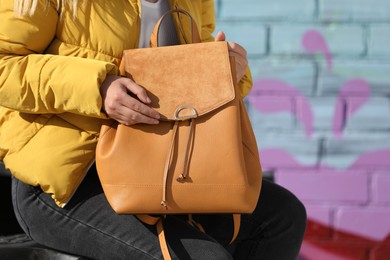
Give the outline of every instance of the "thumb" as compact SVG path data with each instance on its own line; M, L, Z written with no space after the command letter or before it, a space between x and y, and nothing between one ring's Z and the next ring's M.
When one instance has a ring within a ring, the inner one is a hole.
M224 33L225 32L219 31L221 32L218 32L215 38L215 41L225 41L226 37Z

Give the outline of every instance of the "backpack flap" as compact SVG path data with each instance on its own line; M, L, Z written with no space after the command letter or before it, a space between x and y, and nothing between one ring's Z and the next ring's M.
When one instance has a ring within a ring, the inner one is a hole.
M140 49L135 49L125 50L122 61L123 65L122 75L133 79L136 83L145 88L149 96L152 101L150 105L161 114L161 120L179 120L191 117L196 113L197 116L201 116L222 106L231 101L235 98L235 85L233 81L232 71L227 43L225 42L209 42L174 46ZM162 73L161 70L166 70L166 73Z

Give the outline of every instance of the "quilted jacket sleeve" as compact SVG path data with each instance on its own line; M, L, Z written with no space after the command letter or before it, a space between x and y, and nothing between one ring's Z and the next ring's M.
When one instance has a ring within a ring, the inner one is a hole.
M57 24L59 18L56 7L52 4L44 4L45 1L40 1L34 16L16 17L13 10L13 0L3 0L0 7L0 106L28 113L57 113L70 112L95 117L104 117L100 110L102 101L99 90L100 85L108 73L116 73L116 68L114 64L96 60L64 56L43 54L55 36Z
M213 41L214 39L213 35L215 28L215 6L213 0L203 0L202 7L202 24L201 35L202 41ZM249 93L252 87L253 83L249 67L248 67L245 74L239 83L239 88L241 96L244 97ZM227 41L228 39L229 35L227 35Z

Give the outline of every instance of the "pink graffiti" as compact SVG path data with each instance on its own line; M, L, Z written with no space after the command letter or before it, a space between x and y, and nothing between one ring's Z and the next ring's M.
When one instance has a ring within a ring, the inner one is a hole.
M338 138L342 138L342 127L340 122L344 122L345 121L343 117L345 108L344 101L345 97L352 93L356 94L360 96L359 102L355 102L348 104L350 105L346 115L347 118L351 116L362 106L366 103L369 98L371 94L371 88L368 82L364 79L358 78L347 80L341 88L337 100L333 120L333 134Z
M306 136L309 137L312 135L313 129L313 112L310 104L305 96L296 88L280 80L271 78L265 78L255 82L253 89L251 93L248 97L249 102L253 102L252 104L258 111L269 112L277 112L286 111L291 113L295 115L298 120L304 125ZM300 112L296 111L293 107L286 105L281 107L277 107L269 103L264 104L260 102L254 102L255 98L255 94L262 91L267 91L281 93L285 93L296 98L300 100L301 108Z
M316 166L309 165L305 165L299 162L295 159L293 155L286 151L278 148L266 148L268 149L261 150L260 153L261 153L260 158L261 158L263 167L267 169L272 169L276 167L279 167L284 165L290 167L288 168L305 169L312 169Z
M302 45L307 52L311 54L320 53L321 53L325 56L327 63L328 70L332 70L333 68L333 58L329 49L326 41L322 34L318 31L313 29L314 30L309 30L304 33L302 40Z
M262 102L262 100L257 97L253 95L252 96L248 96L248 101L259 111L266 113L270 113L279 112L288 111L292 112L291 105L287 102Z
M355 169L362 168L370 166L370 168L388 168L390 165L390 149L383 149L379 150L368 152L361 154L357 160L348 168L350 169Z

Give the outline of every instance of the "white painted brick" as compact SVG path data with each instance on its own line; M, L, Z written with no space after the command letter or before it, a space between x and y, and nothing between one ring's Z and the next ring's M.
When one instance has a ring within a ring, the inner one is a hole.
M224 32L226 36L226 40L236 42L243 46L248 52L248 56L253 55L262 55L266 53L266 49L267 39L266 30L265 26L259 23L251 22L218 22L215 32L215 36L220 30Z
M338 169L359 168L366 168L370 169L375 168L386 168L390 167L390 161L387 159L390 158L390 134L369 134L371 135L363 134L349 134L344 136L340 139L332 138L327 139L325 145L325 152L322 159L322 165Z
M271 130L282 131L292 131L294 127L295 123L295 116L291 113L287 112L295 110L295 102L293 98L289 97L267 96L258 96L252 95L248 97L248 112L250 116L252 124L257 130L262 132ZM271 107L288 107L287 111L282 111L274 112L267 111L263 110Z
M369 45L368 54L371 56L380 58L384 56L388 57L389 59L390 53L390 45L389 47L390 39L390 25L386 24L387 25L371 25L370 32ZM390 12L390 8L389 11L387 12Z
M358 78L366 79L370 86L372 95L387 95L390 91L390 61L363 61L359 60L355 61L342 61L338 60L333 63L334 67L332 71L330 71L326 68L325 64L321 64L321 68L319 74L319 81L318 79L319 88L318 95L337 95L342 87L347 81Z
M298 113L302 115L299 117L306 118L312 114L313 120L313 127L312 125L314 131L325 131L329 132L335 130L341 131L343 125L344 119L344 111L337 111L336 115L336 106L338 102L343 106L343 101L338 100L334 97L306 97L307 102L309 102L311 111L301 104L303 103L301 99L297 99L298 105L297 104ZM302 129L304 127L301 123L298 128Z
M268 19L272 18L295 19L309 19L313 18L315 10L315 0L296 0L292 1L278 0L268 1L270 0L247 0L243 1L231 0L222 0L218 11L218 17L222 19L233 18L242 18L246 19L249 18Z
M302 46L302 39L305 33L310 30L315 30L321 33L327 41L328 48L332 54L341 55L352 55L357 56L362 55L364 51L363 28L358 25L339 25L319 26L315 26L291 24L292 25L275 25L271 26L271 53L276 54L302 54L306 52Z
M259 91L267 93L273 93L274 91L270 87L262 85L262 88L258 88L259 82L265 79L276 79L286 83L299 92L304 95L311 95L316 91L314 90L316 71L316 67L313 62L305 60L286 60L274 58L268 59L249 59L249 64L254 82L254 91Z
M294 168L298 168L315 167L319 159L320 140L316 138L307 139L304 135L297 134L279 133L276 131L269 131L265 133L255 128L254 129L255 134L260 150L260 156L263 165L267 168L277 168L281 167Z
M390 130L390 102L389 98L372 97L367 100L362 98L347 98L347 112L346 131L386 131ZM357 105L362 105L356 112L352 114L353 108L359 106Z
M390 2L386 0L325 0L319 0L319 18L322 20L331 21L340 20L344 21L346 20L350 21L363 20L371 20L375 21L382 20L386 20L390 19Z

